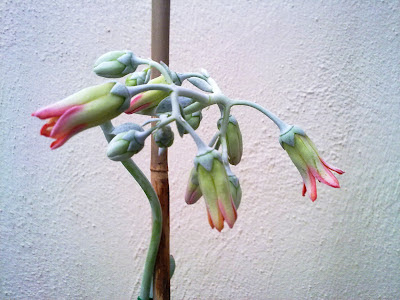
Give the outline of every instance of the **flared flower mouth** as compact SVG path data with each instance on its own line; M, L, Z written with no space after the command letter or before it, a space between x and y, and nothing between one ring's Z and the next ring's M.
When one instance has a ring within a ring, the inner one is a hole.
M35 116L41 119L49 118L46 124L43 125L41 129L40 134L46 137L54 138L56 140L51 143L50 148L53 150L60 147L74 135L88 127L86 124L80 124L72 127L68 126L68 124L74 116L83 109L83 105L77 105L63 108L55 109L50 109L46 108L33 113L32 112L32 116Z

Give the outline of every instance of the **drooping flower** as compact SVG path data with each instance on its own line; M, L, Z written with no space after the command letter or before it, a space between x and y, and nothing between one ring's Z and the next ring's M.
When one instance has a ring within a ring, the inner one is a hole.
M302 195L304 196L307 191L311 200L315 201L317 197L316 183L316 179L321 182L335 188L340 188L337 178L333 175L331 171L335 171L339 174L343 174L343 171L328 164L320 157L316 148L304 131L298 127L292 126L290 130L280 135L279 141L281 145L287 152L292 161L299 171L303 179L303 188Z
M231 228L232 228L237 218L237 214L234 202L231 193L227 174L222 161L221 155L215 150L212 150L204 154L196 156L194 163L195 163L195 169L198 175L199 186L202 194L206 202L207 213L210 226L220 231L224 228L224 219Z
M114 82L105 83L105 84L89 87L84 89L60 101L40 109L31 115L43 119L48 119L47 123L40 130L41 135L55 139L49 148L55 149L61 146L74 135L88 128L96 126L114 118L123 112L129 104L129 94L125 86Z

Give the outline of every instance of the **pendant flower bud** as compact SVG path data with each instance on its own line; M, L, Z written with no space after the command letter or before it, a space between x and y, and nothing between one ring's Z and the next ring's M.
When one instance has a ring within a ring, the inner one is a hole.
M198 111L188 115L185 115L185 119L194 130L196 130L199 126L202 119L202 115L201 111ZM187 134L188 132L187 133L186 129L184 133Z
M152 108L156 106L165 98L171 93L159 90L151 90L136 95L131 99L130 106L124 113L131 114L139 112L142 112L147 109ZM153 79L149 81L149 84L167 84L163 76L158 77Z
M287 152L292 161L299 171L303 179L303 188L302 195L304 196L307 191L311 200L315 201L317 197L316 183L316 179L321 182L335 188L340 188L338 181L331 171L335 171L339 174L343 174L343 171L328 164L320 157L316 148L312 142L302 129L292 125L292 128L286 132L280 135L279 141L281 145Z
M135 71L137 67L135 60L135 55L130 51L111 51L99 57L95 62L93 71L99 76L109 78L119 78L124 76Z
M136 86L148 83L150 75L150 68L148 68L144 70L139 72L135 72L129 76L128 77L125 82L125 85L128 86Z
M242 137L238 122L234 116L230 115L228 123L226 132L226 136L228 156L228 160L230 164L235 165L239 164L241 160L243 149ZM218 122L218 129L220 129L222 122L222 117Z
M153 135L155 143L160 147L163 148L167 148L171 146L172 146L174 139L174 134L171 128L171 126L167 125L156 130L156 131Z
M216 228L219 232L224 228L224 219L231 228L232 228L237 218L237 212L231 195L227 173L222 162L221 155L216 150L212 150L204 154L196 156L194 163L198 176L198 180L201 192L204 197L206 204L209 222L211 227Z
M112 160L117 161L121 161L126 160L130 158L135 154L139 152L143 149L145 140L147 136L140 132L143 131L134 130L130 130L127 132L123 132L118 134L112 139L108 145L107 152L107 156Z
M239 181L238 177L234 175L229 175L228 178L230 185L230 189L231 193L236 209L238 209L240 205L242 196L242 190Z
M90 87L82 90L60 101L40 109L31 115L43 119L48 119L47 123L43 126L40 133L44 136L56 139L51 145L51 149L55 149L61 146L70 138L79 132L91 127L94 127L114 118L123 112L129 100L129 94L125 86L118 83L109 82L104 84Z
M198 176L195 168L194 167L191 171L189 179L186 190L185 198L185 202L188 204L193 204L195 203L201 198L202 194L199 185Z

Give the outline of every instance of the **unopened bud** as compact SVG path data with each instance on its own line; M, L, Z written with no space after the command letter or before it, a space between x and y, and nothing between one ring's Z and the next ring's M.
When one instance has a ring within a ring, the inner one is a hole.
M190 175L186 190L185 199L186 203L189 204L193 204L195 203L201 198L202 194L199 186L198 177L197 173L195 168L193 168Z
M154 140L158 146L162 148L166 148L170 147L173 143L174 139L174 134L170 126L168 125L167 125L155 130L157 131L153 134Z
M107 155L111 160L118 161L122 161L128 159L143 149L145 137L139 131L135 130L130 130L130 131L117 134L110 142L107 149Z
M148 74L150 73L149 70L151 69L146 69L144 70L139 72L135 72L126 78L125 85L128 86L136 86L148 83L149 78Z
M228 159L229 163L233 165L237 165L241 160L242 155L243 151L242 137L238 123L235 117L229 115L229 120L226 132L227 149L228 153ZM222 117L218 122L218 128L220 129L222 122Z
M240 205L242 196L242 192L238 177L234 175L229 175L228 178L230 185L230 189L231 193L236 209L238 209Z
M187 121L191 127L195 130L198 128L202 119L202 115L201 111L198 111L191 114L187 115L185 115L186 122ZM189 132L185 131L185 134Z
M99 76L109 78L119 78L124 76L135 71L137 66L134 62L134 54L130 51L111 51L101 56L96 60L93 71Z

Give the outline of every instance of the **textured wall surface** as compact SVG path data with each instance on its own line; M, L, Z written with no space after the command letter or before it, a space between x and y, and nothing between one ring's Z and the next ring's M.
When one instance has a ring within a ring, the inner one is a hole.
M280 1L193 1L175 0L171 6L171 68L177 71L195 71L202 67L208 70L228 96L251 100L267 107L289 122L304 127L327 161L347 172L340 177L341 190L318 184L318 200L314 203L301 196L301 177L278 142L278 131L270 121L250 108L234 109L242 130L244 142L244 159L233 171L240 177L244 195L235 226L220 233L209 228L204 202L189 206L184 203L184 188L196 149L189 137L177 139L170 153L171 217L171 250L176 260L177 268L171 283L173 299L392 299L400 296L400 67L400 14L398 1ZM84 87L103 82L91 72L92 61L109 50L130 49L142 57L150 57L150 1L3 0L1 4L0 49L1 66L0 141L0 183L1 211L0 270L2 299L127 299L138 292L150 231L150 211L146 198L121 165L107 159L105 155L106 144L99 128L90 129L74 137L58 150L49 150L50 140L38 135L43 122L29 115L38 108L60 99ZM208 139L215 130L218 111L212 108L204 112L205 117L198 133ZM148 173L148 145L134 160ZM123 115L116 122L121 123L133 118ZM145 118L133 116L138 123Z

